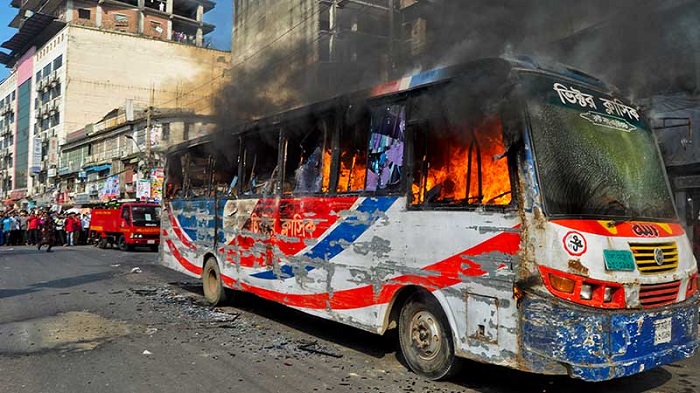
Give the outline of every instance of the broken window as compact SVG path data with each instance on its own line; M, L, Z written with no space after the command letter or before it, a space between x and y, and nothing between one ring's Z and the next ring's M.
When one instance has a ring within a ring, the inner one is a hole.
M509 147L515 143L510 116L509 102L505 95L507 91L501 88L501 73L508 70L495 69L487 74L480 72L468 73L441 85L432 86L409 98L408 122L412 138L411 154L412 182L410 197L412 205L456 207L493 206L506 206L512 203ZM507 129L510 136L504 138L504 119L500 114L508 114Z
M90 20L91 18L91 10L89 9L80 8L79 10L78 8L78 17L79 19L83 19Z
M270 130L262 131L257 129L252 131L244 137L243 141L244 147L242 160L243 166L243 177L241 185L241 190L244 195L269 195L273 193L278 170L278 162L279 130Z
M167 160L166 175L166 199L172 199L181 198L183 193L183 182L182 159L180 155L170 155Z
M295 193L316 193L328 191L330 170L331 154L330 144L328 142L328 119L307 119L309 120L294 124L285 131L284 148L284 176L282 190L284 194Z
M221 140L217 140L214 145L213 160L213 164L212 185L217 195L221 197L233 197L238 195L239 185L239 172L238 174L239 163L240 147L239 138L234 137Z
M400 189L403 166L404 138L405 128L405 106L401 104L392 104L373 109L371 120L371 131L368 149L368 162L366 184L366 191L396 191Z
M364 110L355 110L349 107L346 123L342 128L340 133L339 144L340 156L337 189L338 193L357 192L364 190L367 167L367 161L368 131L370 127L369 117Z
M412 186L412 204L430 204L454 206L465 205L507 205L511 203L511 185L507 159L504 154L505 150L501 122L497 116L486 116L476 123L466 124L453 123L444 119L432 119L417 127L414 144L414 182Z
M185 197L189 199L209 196L211 190L212 162L212 158L208 151L210 147L208 144L192 147L184 157L183 165L185 177L184 187L185 191Z

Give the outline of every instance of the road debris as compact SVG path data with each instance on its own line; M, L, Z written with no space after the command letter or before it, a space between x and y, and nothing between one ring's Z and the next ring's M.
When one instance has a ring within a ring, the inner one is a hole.
M329 356L336 358L342 358L343 356L342 354L334 353L327 350L319 347L317 341L312 342L308 343L298 346L299 349L313 353Z

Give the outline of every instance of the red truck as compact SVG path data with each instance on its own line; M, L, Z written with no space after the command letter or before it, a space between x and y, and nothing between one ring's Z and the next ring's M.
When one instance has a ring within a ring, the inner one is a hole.
M96 239L100 248L117 245L120 250L129 251L138 246L150 247L154 251L158 250L160 238L160 205L156 203L136 202L121 203L115 207L103 208L96 208L92 210L89 230L91 239Z

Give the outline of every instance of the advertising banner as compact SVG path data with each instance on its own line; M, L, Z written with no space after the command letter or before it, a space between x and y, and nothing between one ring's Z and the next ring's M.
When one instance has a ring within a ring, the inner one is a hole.
M160 202L162 199L162 193L164 178L164 172L163 168L156 168L151 170L150 176L151 180L151 187L150 194L152 199L156 202Z

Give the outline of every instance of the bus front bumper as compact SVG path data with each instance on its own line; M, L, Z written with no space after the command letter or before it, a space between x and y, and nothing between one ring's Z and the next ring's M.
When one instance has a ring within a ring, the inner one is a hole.
M559 373L563 371L571 376L590 381L601 381L637 373L692 356L698 347L698 300L697 296L681 303L645 310L607 310L582 307L550 298L546 299L528 293L521 303L522 329L522 354L529 370L542 373Z

